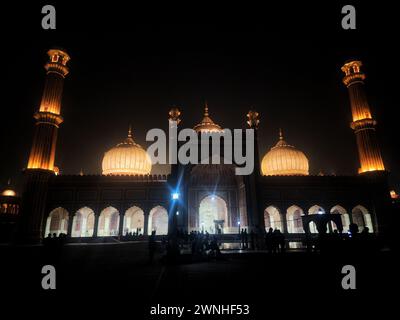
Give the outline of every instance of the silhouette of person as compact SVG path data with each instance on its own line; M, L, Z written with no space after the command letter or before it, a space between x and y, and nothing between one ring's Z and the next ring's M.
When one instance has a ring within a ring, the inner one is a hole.
M149 238L148 248L149 250L149 262L151 263L153 262L156 248L156 243L155 238L156 232L157 231L153 230Z
M268 231L268 233L266 233L265 240L265 244L268 251L268 253L272 253L273 245L273 228L270 227Z

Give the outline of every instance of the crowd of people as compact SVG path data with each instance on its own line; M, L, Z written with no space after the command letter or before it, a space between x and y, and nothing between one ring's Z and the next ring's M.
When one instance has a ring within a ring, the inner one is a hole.
M63 233L59 233L57 236L57 233L48 233L47 237L45 239L44 237L43 243L45 246L52 247L50 246L55 247L64 245L67 240L67 234Z

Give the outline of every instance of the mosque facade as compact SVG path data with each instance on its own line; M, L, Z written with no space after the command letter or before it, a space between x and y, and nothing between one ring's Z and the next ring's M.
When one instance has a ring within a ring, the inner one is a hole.
M252 174L241 176L235 174L235 164L181 164L171 165L171 172L167 175L151 174L152 162L145 149L136 142L130 127L126 138L104 154L101 175L60 175L55 165L57 134L62 123L61 106L63 83L68 74L69 55L64 50L52 49L48 52L49 59L46 65L46 81L40 106L34 116L36 121L34 137L27 167L24 171L25 184L21 199L18 203L19 221L18 234L29 241L39 241L49 234L66 233L71 240L84 238L88 241L101 237L118 237L131 233L149 235L153 230L158 235L168 235L178 230L227 234L236 234L243 228L259 232L272 228L282 230L290 240L301 240L306 230L316 234L318 228L312 221L305 229L303 216L316 215L340 215L341 231L347 232L351 223L356 223L361 229L368 227L371 233L384 233L388 226L391 202L385 167L376 136L376 122L372 116L364 90L365 74L361 71L361 61L349 61L341 68L344 73L343 83L348 89L353 120L350 127L355 131L361 169L352 176L310 175L308 158L302 151L291 145L281 131L275 145L260 158L258 146L259 113L253 110L248 112L246 122L255 133L255 168ZM223 132L221 126L214 122L206 104L203 119L193 128L197 134ZM179 108L171 108L168 120L172 120L179 125L181 114ZM332 232L339 227L332 220L326 224L326 232ZM2 199L12 196L9 190L7 195L2 194Z

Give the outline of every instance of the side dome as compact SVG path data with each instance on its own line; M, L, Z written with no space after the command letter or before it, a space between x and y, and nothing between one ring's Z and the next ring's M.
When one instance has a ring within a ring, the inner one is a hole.
M263 176L286 175L309 175L309 166L307 158L303 152L290 145L283 139L282 133L280 130L280 135L278 143L273 147L272 147L270 151L266 153L262 160L261 167L261 171Z
M102 175L145 175L150 174L152 166L151 158L143 148L139 144L135 143L132 137L131 128L129 128L128 137L121 143L120 143L115 147L106 152L103 158L102 165Z
M0 195L6 197L17 197L17 193L11 185L11 179L9 179L7 185L7 187L3 190L1 191Z

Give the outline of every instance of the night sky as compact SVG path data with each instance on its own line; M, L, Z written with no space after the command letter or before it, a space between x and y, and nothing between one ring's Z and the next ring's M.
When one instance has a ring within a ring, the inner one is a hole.
M27 164L34 126L33 115L40 103L45 78L46 51L53 46L62 47L71 55L70 72L65 82L62 110L64 121L59 132L56 157L56 164L63 174L78 174L82 167L85 174L100 174L103 153L123 140L131 122L135 141L146 148L145 133L152 128L168 128L167 115L171 105L181 106L183 127L192 127L202 119L204 100L208 101L212 119L223 127L244 128L246 112L254 108L262 114L259 134L261 156L277 142L279 127L283 129L285 140L305 152L310 162L310 174L318 174L321 170L327 174L355 174L359 165L354 133L350 128L351 114L347 90L342 83L341 65L349 58L362 59L367 78L365 87L374 118L378 121L378 135L386 167L392 172L391 183L399 192L400 172L400 157L397 153L398 134L396 112L398 108L399 75L398 21L390 4L357 5L357 30L342 30L341 25L341 7L349 3L293 5L284 3L278 7L225 4L219 7L193 2L160 7L154 2L147 6L131 6L113 1L105 5L100 2L84 8L70 3L53 3L57 10L57 31L41 29L41 5L2 7L2 75L0 185L4 187L9 177L18 185L22 170Z

